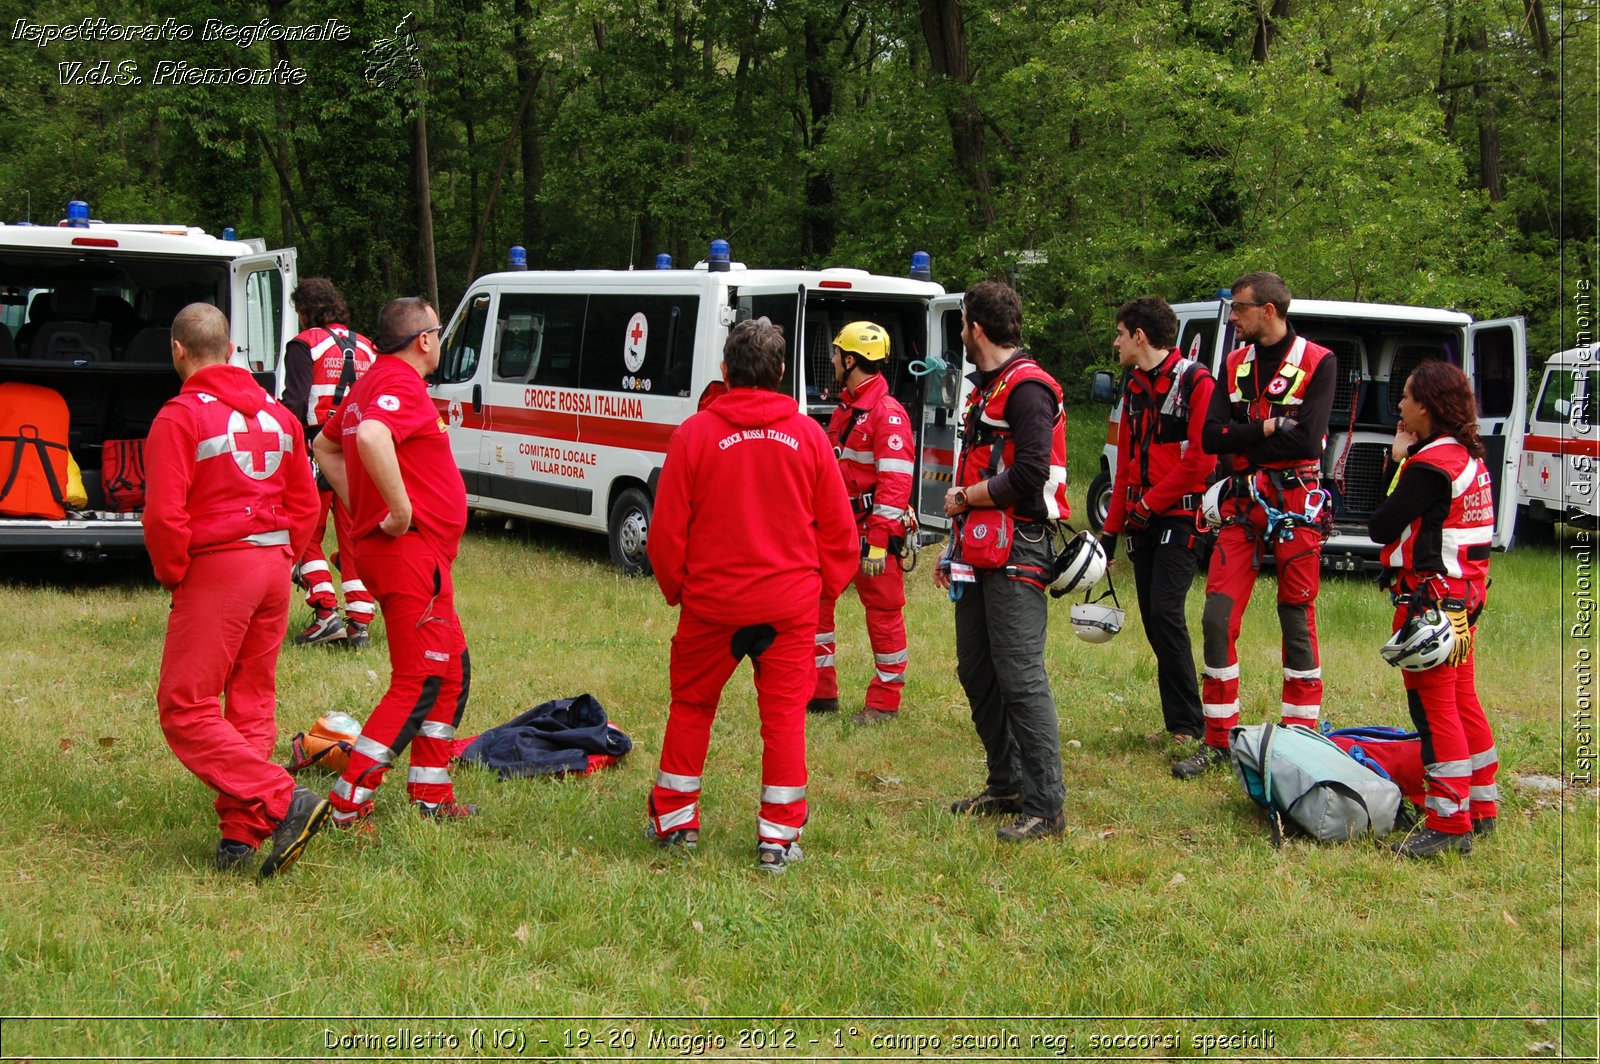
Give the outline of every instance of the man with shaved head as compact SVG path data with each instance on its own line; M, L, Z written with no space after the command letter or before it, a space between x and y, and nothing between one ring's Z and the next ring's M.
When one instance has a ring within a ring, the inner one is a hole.
M182 309L171 325L172 360L183 384L178 395L162 407L146 440L147 494L143 528L155 575L173 595L157 693L160 723L167 741L184 765L217 793L215 804L221 831L215 859L219 871L241 867L269 837L274 845L259 870L265 878L291 865L328 816L328 802L269 760L275 741L275 668L289 615L289 568L309 540L320 507L302 436L292 415L264 391L245 368L229 363L232 347L228 319L214 306L197 303Z

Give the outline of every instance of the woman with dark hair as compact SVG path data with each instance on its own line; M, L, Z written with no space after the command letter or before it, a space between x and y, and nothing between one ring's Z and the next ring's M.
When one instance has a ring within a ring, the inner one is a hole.
M1412 719L1420 733L1427 784L1425 826L1392 848L1402 856L1422 858L1452 850L1470 854L1473 835L1492 833L1497 813L1497 756L1492 732L1474 687L1475 624L1484 604L1495 513L1491 481L1477 429L1476 402L1471 383L1462 371L1446 362L1426 361L1406 381L1391 454L1401 465L1388 497L1369 518L1369 536L1381 545L1387 584L1396 606L1393 629L1398 632L1418 609L1435 608L1449 619L1455 642L1443 660L1427 669L1414 664L1402 673Z

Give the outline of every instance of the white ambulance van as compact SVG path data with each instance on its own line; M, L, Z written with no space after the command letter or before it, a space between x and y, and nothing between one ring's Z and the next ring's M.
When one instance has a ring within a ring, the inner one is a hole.
M1330 492L1335 528L1322 553L1323 568L1353 571L1375 563L1379 547L1366 536L1366 520L1384 498L1393 472L1388 460L1405 380L1422 361L1440 358L1461 367L1472 380L1478 400L1479 426L1494 482L1497 516L1493 547L1507 550L1514 540L1519 499L1518 464L1522 459L1527 382L1525 327L1521 317L1479 322L1460 311L1294 298L1288 318L1299 334L1331 350L1337 358L1339 376L1323 459L1322 486ZM1177 304L1180 350L1210 367L1221 385L1226 354L1239 344L1229 323L1225 290L1214 300ZM1114 403L1098 475L1090 485L1087 499L1091 525L1100 528L1108 508L1115 469L1119 403ZM1109 403L1118 395L1110 373L1096 374L1094 396Z
M169 326L177 311L193 301L217 305L230 318L235 364L248 367L275 396L280 390L280 353L298 323L290 299L295 282L295 249L268 250L260 239L236 240L230 229L220 238L186 225L116 224L90 219L87 203L74 200L58 225L0 224L0 381L45 386L63 395L69 412L69 449L82 473L88 504L58 520L6 515L0 503L0 552L48 552L76 562L144 552L139 510L119 512L109 505L101 478L107 441L143 441L160 406L179 391L180 381L171 363Z
M730 325L761 315L784 327L791 354L782 389L824 425L838 402L830 361L831 341L843 325L856 320L876 321L890 334L889 385L917 426L919 443L913 504L925 536L947 530L941 499L951 479L961 367L960 299L929 279L927 255L916 254L911 278L874 275L850 268L813 271L751 269L730 260L726 241L715 241L709 258L689 269L673 268L663 255L654 270L507 271L483 276L472 284L445 329L443 358L430 390L450 428L451 442L473 509L607 533L613 563L632 575L649 572L646 546L654 493L670 436L720 378L722 351Z
M1600 514L1600 460L1600 417L1594 408L1596 384L1600 382L1600 344L1564 350L1546 360L1536 402L1531 411L1519 469L1519 483L1523 499L1523 520L1519 534L1526 538L1549 538L1555 521L1578 521L1592 528Z

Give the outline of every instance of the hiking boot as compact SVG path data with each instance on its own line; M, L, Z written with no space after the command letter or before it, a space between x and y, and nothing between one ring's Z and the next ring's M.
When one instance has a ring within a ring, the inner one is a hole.
M1477 836L1486 836L1494 834L1496 827L1496 817L1491 816L1474 819L1472 825L1472 835Z
M235 869L252 858L256 851L246 843L224 838L218 842L215 858L215 866L218 871L227 872Z
M1020 793L998 794L986 790L978 795L953 802L950 809L953 814L960 815L985 816L1018 814L1022 811Z
M883 723L897 718L897 712L880 710L875 708L867 707L852 717L852 723L856 725L871 725Z
M478 815L479 809L474 805L452 801L437 803L430 803L415 801L413 803L424 820L446 821L466 819Z
M353 621L346 621L345 628L348 648L356 649L363 649L370 645L369 624Z
M837 698L812 698L808 703L806 708L808 713L818 714L839 712L839 703Z
M647 840L664 849L678 848L686 851L696 849L699 837L699 830L691 828L674 830L662 835L657 833L654 822L647 822L645 836Z
M758 844L758 867L766 871L778 874L785 872L789 866L802 860L804 855L797 841L785 844L762 842Z
M293 864L300 856L310 839L326 823L332 807L327 798L303 786L295 786L288 812L271 837L273 848L260 867L259 876L266 879Z
M1064 813L1059 813L1052 818L1046 818L1028 815L1020 816L1013 821L998 828L996 834L999 839L1010 842L1016 842L1063 833L1065 826Z
M325 613L318 611L312 622L293 642L298 646L307 646L324 645L345 640L347 636L344 621L336 611L329 611Z
M1229 762L1229 751L1218 747L1202 744L1196 752L1173 763L1171 767L1171 774L1178 779L1185 780L1198 777Z
M1470 854L1472 849L1471 833L1454 834L1442 832L1431 828L1424 827L1389 849L1398 855L1410 858L1432 858L1448 851L1455 851L1465 855Z

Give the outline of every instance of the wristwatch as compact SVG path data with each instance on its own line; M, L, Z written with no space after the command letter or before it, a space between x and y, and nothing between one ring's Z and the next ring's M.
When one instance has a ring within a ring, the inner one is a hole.
M960 508L964 510L969 508L968 495L965 488L958 487L956 490L956 495Z

